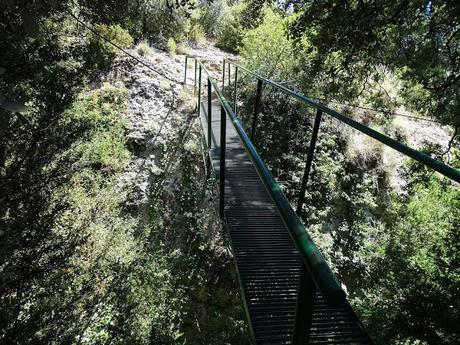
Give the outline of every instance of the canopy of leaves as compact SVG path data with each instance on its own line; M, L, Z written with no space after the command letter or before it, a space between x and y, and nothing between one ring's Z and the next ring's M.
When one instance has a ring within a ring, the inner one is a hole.
M458 203L460 198L458 185L451 181L439 178L430 171L398 155L383 145L323 115L306 195L306 201L299 215L342 282L346 285L351 301L377 344L455 344L459 341L456 329L460 313L454 305L458 299ZM275 10L265 9L259 25L245 33L241 50L246 66L313 96L323 96L349 101L360 95L373 104L384 107L392 104L379 93L379 83L403 84L397 91L408 104L417 104L418 109L431 113L433 102L441 101L419 80L401 72L413 60L410 56L391 59L391 47L395 49L392 54L402 54L403 50L392 45L378 53L364 44L369 37L364 27L353 28L354 24L368 21L367 25L378 25L369 18L350 12L361 6L373 8L371 4L360 2L353 5L322 1L294 3L293 13L284 16ZM305 166L306 154L313 124L314 110L269 87L264 87L256 131L255 143L292 204L296 203ZM238 113L249 132L254 108L255 79L243 76L239 79ZM367 118L348 110L348 114L382 132L394 132L393 122L387 118L374 115ZM393 34L378 31L377 45L388 43L405 32L393 27ZM458 149L453 146L451 164L459 167ZM446 88L445 97L455 100L454 89ZM450 66L439 63L436 67L448 75ZM426 146L426 153L437 153L436 145ZM340 11L346 11L352 17L344 17ZM415 44L410 46L416 51L421 48ZM378 2L379 8L385 7L384 2ZM423 21L431 18L424 13ZM410 42L412 34L403 41ZM380 41L388 34L387 41Z
M247 68L256 72L266 77L278 80L286 80L293 71L293 66L295 62L291 43L286 36L285 32L286 20L269 7L265 7L262 12L263 16L259 25L255 28L245 31L240 50L240 55L244 58L244 62Z
M232 278L228 276L226 290L215 289L215 282L231 271L214 276L226 263L213 261L215 254L197 229L207 226L198 214L206 191L194 164L202 158L199 153L179 155L184 169L182 189L175 191L177 197L167 202L169 195L159 193L145 227L138 229L138 220L126 208L129 190L120 188L120 175L131 157L126 144L126 125L121 116L126 109L128 92L122 85L99 85L97 75L108 70L117 53L115 47L87 28L92 28L121 47L129 47L135 38L176 34L175 28L186 28L188 14L182 11L170 13L165 2L158 2L165 11L155 12L151 1L13 1L0 1L0 32L0 174L0 343L11 344L127 343L150 344L201 343L244 343L244 327ZM174 230L184 214L181 239L189 244L183 254L175 248L165 248L164 235ZM199 38L200 30L194 30L193 39ZM197 322L201 323L200 332L196 331ZM166 216L174 220L167 224Z
M325 92L336 97L351 98L366 86L366 82L370 77L377 78L375 67L381 65L389 66L404 82L407 99L415 109L434 114L446 122L456 125L460 123L459 111L460 107L460 72L458 64L460 49L460 37L458 33L460 26L460 7L457 1L420 1L416 0L390 1L344 1L338 2L331 0L312 1L294 0L287 3L299 15L289 28L289 34L298 44L298 48L304 56L303 65L306 79L310 80L322 75L330 81Z

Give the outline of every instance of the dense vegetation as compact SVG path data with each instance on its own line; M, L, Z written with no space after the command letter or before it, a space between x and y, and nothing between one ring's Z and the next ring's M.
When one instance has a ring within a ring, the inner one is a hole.
M427 170L378 143L327 117L323 118L305 204L300 215L347 289L352 302L377 344L455 344L460 340L457 326L460 321L460 312L455 301L459 300L459 257L458 236L460 191L458 185ZM393 115L392 111L408 111L421 117L433 117L450 124L451 145L447 153L436 143L425 141L423 151L460 168L460 158L456 127L458 123L457 100L459 83L453 79L459 72L455 64L458 54L456 31L458 20L445 5L414 8L415 4L402 2L400 12L390 21L391 5L366 4L350 2L348 6L327 2L293 3L294 14L265 6L258 26L245 31L239 49L246 66L264 75L281 81L313 97L381 109L382 113L365 111L347 106L339 108L354 118L405 143L414 141L406 130L408 125ZM262 108L256 134L256 144L294 206L297 200L315 111L272 89L265 86L262 101ZM255 80L247 77L240 84L240 115L248 128L251 124L254 100ZM412 121L411 126L420 126Z
M145 219L130 203L132 191L124 186L119 178L134 155L126 135L128 123L122 115L126 110L129 94L121 82L99 83L99 75L109 71L119 50L99 36L107 38L122 48L129 48L136 41L157 37L160 48L168 38L175 39L163 30L173 23L167 13L145 8L148 18L132 15L140 8L133 2L117 1L41 2L12 1L1 3L1 59L0 93L1 97L0 176L0 344L56 343L81 343L173 344L180 343L199 344L246 343L243 316L228 256L216 250L220 229L206 205L209 195L201 165L201 154L196 143L200 140L194 128L178 137L171 134L168 141L158 148L158 168L152 176L149 211ZM166 192L163 185L172 163L182 172L176 177L175 190ZM188 19L179 12L177 22L183 26ZM145 43L137 48L145 55L149 52ZM189 122L189 114L185 107L183 120ZM193 35L181 28L184 35Z
M358 120L407 143L412 141L406 124L390 113L400 111L442 122L451 138L447 150L435 142L424 142L423 151L460 168L459 131L459 10L457 2L407 1L291 1L276 3L257 1L170 2L157 0L123 1L35 1L1 1L0 80L0 343L36 343L245 344L245 331L236 291L225 255L217 255L211 243L218 237L218 225L206 213L209 191L202 173L197 132L175 137L159 149L161 168L152 175L148 219L141 221L126 203L132 191L120 188L119 178L132 156L125 134L128 124L122 118L130 95L122 83L98 83L99 75L109 71L119 50L87 28L92 28L124 49L140 42L136 51L143 57L150 53L149 43L178 55L209 40L224 50L241 54L244 65L313 97L383 110L383 114L340 108ZM324 117L304 207L300 216L349 292L350 299L377 344L455 344L459 343L460 305L460 191L458 185L331 120ZM255 143L294 205L303 173L307 144L312 126L313 111L266 87ZM254 80L241 76L238 108L245 124L249 125L254 98ZM163 189L173 159L177 159L177 187L173 192ZM223 289L213 289L217 280L224 280Z

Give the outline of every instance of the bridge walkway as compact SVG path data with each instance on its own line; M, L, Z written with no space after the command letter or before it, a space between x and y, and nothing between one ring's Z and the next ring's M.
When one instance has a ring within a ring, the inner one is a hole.
M229 117L227 115L226 138L225 205L225 221L230 236L233 253L242 289L243 297L250 318L249 323L257 344L292 344L301 262L301 258L284 224L245 150ZM348 304L337 306L329 306L319 292L314 296L309 344L368 344L369 340ZM218 101L212 102L211 122L212 126L210 155L215 178L219 182L220 156L220 127L221 109ZM200 118L206 143L208 123L207 106L205 101L200 108Z

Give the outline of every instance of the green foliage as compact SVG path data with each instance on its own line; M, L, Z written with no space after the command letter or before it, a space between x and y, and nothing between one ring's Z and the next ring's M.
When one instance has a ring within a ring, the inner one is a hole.
M454 302L460 298L458 290L459 280L459 237L458 228L460 224L460 191L454 186L434 177L426 184L415 184L410 197L401 199L394 195L392 206L388 213L387 226L383 234L385 241L367 242L368 252L374 254L366 256L372 269L366 280L366 287L362 297L356 297L355 302L365 318L371 330L377 334L378 344L396 343L398 339L407 339L432 344L456 344L460 339L455 329L460 321L460 310Z
M93 93L89 100L80 98L76 101L75 106L69 112L75 112L74 118L80 121L84 121L95 129L88 132L88 136L89 140L81 143L74 149L81 154L81 163L85 166L98 166L108 169L118 171L129 158L129 154L125 146L126 140L124 137L126 126L125 122L121 120L120 113L126 105L127 91L123 88L117 88L107 85L101 89Z
M119 115L126 109L128 93L127 89L119 85L113 85L108 83L104 83L101 88L90 92L89 94L82 92L76 99L72 105L72 107L65 112L65 121L76 121L86 126L95 127L99 130L101 129L110 130L121 126L125 126L124 122Z
M117 48L107 41L103 39L98 35L91 33L89 38L90 44L89 49L92 51L94 62L99 68L107 68L111 62L119 52ZM133 44L133 39L128 32L119 25L112 25L98 24L94 27L100 35L118 46L122 48L127 48Z
M143 41L139 43L136 48L139 55L144 56L146 56L151 55L152 51L152 50L147 42Z
M422 4L418 1L388 1L377 3L373 6L349 0L337 5L334 1L311 2L302 0L291 2L297 16L290 26L290 36L295 40L305 73L306 82L312 83L329 80L323 87L327 93L337 97L352 98L365 88L367 80L375 75L378 66L385 66L399 75L410 97L408 101L418 110L432 114L449 123L458 124L458 97L460 84L458 76L457 58L459 45L457 5L452 2L443 2L437 3L427 2ZM415 93L421 98L421 102L411 102Z
M432 100L430 92L424 88L422 84L418 83L415 81L406 80L403 87L401 91L401 95L408 104L410 108L417 110L421 110L422 112L429 113L432 104ZM398 75L402 75L399 72Z
M167 42L167 49L170 55L175 56L177 52L177 48L175 40L173 38L169 38Z
M183 55L188 54L188 47L183 43L179 43L181 44L178 44L176 49L177 53L178 54L179 54Z
M128 206L130 190L124 186L120 175L131 157L126 147L126 124L121 115L125 111L128 93L121 85L103 85L100 89L81 92L85 84L94 78L98 69L108 67L118 50L77 23L68 13L75 13L83 22L95 28L120 46L127 47L133 43L123 26L139 38L185 28L184 13L171 19L166 13L144 8L154 4L150 1L80 1L75 9L66 2L42 2L12 1L0 3L2 16L0 48L1 60L0 97L3 103L5 95L29 106L29 113L19 114L0 109L0 285L0 342L8 344L129 343L143 344L207 343L245 343L245 334L236 290L231 277L227 277L228 284L214 292L224 261L214 262L215 255L206 239L199 237L197 229L205 226L206 218L197 222L192 212L187 214L183 242L180 251L170 249L165 241L156 241L164 234L162 224L166 226L169 234L176 230L184 210L199 213L203 198L202 182L188 185L195 192L181 191L182 208L153 217L147 227L140 226ZM204 332L196 335L196 319ZM184 255L189 240L193 242L192 249ZM210 306L208 296L219 303ZM196 176L196 168L191 168L189 175ZM163 201L166 205L169 195L165 193ZM141 11L136 10L137 5L142 5Z
M65 170L67 181L54 186L36 219L39 225L48 214L53 214L55 219L37 234L30 233L31 226L24 227L21 235L31 243L14 247L14 254L7 257L2 266L2 280L11 281L5 292L12 296L2 307L2 340L8 342L13 339L18 342L37 341L41 342L60 341L65 342L71 339L85 337L90 328L78 320L92 317L96 312L106 315L105 300L110 294L111 276L106 274L112 264L129 262L129 245L134 222L131 218L121 216L121 202L125 195L117 190L117 181L119 173L130 157L124 145L124 124L120 116L127 103L127 93L125 88L106 85L102 89L80 96L73 106L64 113L55 128L75 128L82 132L79 139L70 144L67 150L54 157L43 169L52 170L56 165ZM35 274L21 284L13 283L12 277L17 274L23 276L22 260L27 262L30 251L40 253L36 263ZM19 219L15 217L7 220L9 226L17 226ZM41 267L46 270L46 275L39 274ZM29 287L22 293L21 285ZM54 213L57 207L62 212Z
M219 19L222 15L224 11L228 6L226 0L217 0L212 2L208 2L204 4L200 12L199 17L199 22L204 31L208 36L213 38L217 36Z
M245 7L245 4L241 3L232 7L227 7L223 9L221 14L217 22L216 37L217 38L216 45L218 47L231 52L238 53L244 33L241 14Z
M203 43L205 39L204 35L204 31L200 24L196 24L194 25L192 25L190 30L188 34L189 40L192 44L196 45L197 44Z
M189 19L187 21L185 28L184 34L185 38L179 38L178 40L179 42L184 41L186 36L188 43L195 46L204 42L205 36L204 30L200 22L201 11L197 10L197 11L193 12ZM176 37L179 35L175 35Z
M245 65L248 69L253 70L267 77L282 80L292 73L294 59L292 47L285 34L285 26L286 22L280 15L275 13L270 7L263 8L263 16L260 25L253 29L246 31L243 38L240 53L244 60Z
M0 148L0 263L1 334L1 342L10 343L50 342L59 338L64 321L75 306L71 303L72 299L79 300L79 293L63 300L58 297L65 294L69 259L85 239L76 233L63 236L56 234L57 222L70 207L67 193L57 197L58 191L63 191L79 168L77 163L78 157L69 149L77 142L83 141L91 126L84 122L74 121L62 114L70 105L86 80L94 72L94 66L88 57L87 41L81 39L81 35L74 22L63 16L59 5L53 9L54 16L43 18L49 14L47 4L20 2L22 7L10 6L2 2L0 6L3 16L0 26L4 36L0 43L1 60L7 71L0 79L0 95L27 102L30 110L27 114L15 114L0 110L1 125ZM34 21L42 20L33 35L24 34L23 19L27 14L31 15L32 27ZM76 318L68 317L70 323Z

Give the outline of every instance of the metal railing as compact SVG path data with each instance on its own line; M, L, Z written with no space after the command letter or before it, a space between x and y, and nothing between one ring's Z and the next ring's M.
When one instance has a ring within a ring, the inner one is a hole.
M302 266L298 294L294 334L294 344L305 344L308 340L312 309L311 301L316 290L311 288L313 286L324 295L330 303L343 303L346 299L345 294L339 283L286 198L257 151L253 143L255 137L263 87L264 83L287 94L316 109L316 113L301 186L297 202L298 215L302 209L314 154L318 134L323 114L327 114L361 132L455 181L460 183L460 171L430 157L360 123L296 91L290 89L274 81L265 78L249 70L238 64L228 60L223 60L222 77L222 90L225 86L226 67L228 67L228 83L230 87L231 67L234 66L233 109L203 64L195 58L195 68L194 89L198 88L198 113L201 105L201 81L202 71L206 72L208 84L207 92L208 104L208 151L211 145L211 86L214 90L221 107L220 170L219 215L223 220L224 215L225 150L226 116L230 118L247 153L254 165L264 185L272 199L302 258ZM255 102L251 128L249 137L244 130L236 115L237 99L238 70L242 70L257 79L257 85ZM187 61L189 57L186 57L185 81L187 70ZM210 156L208 152L208 167L210 163Z
M223 64L223 88L225 85L225 76L226 64L228 67L228 86L230 86L231 67L233 64L235 78L234 82L233 95L234 112L237 113L237 101L238 69L254 77L257 81L256 95L251 127L251 141L255 139L258 118L260 111L260 105L263 85L266 84L286 94L295 98L301 102L316 109L316 114L313 126L311 138L306 160L306 164L298 197L297 204L297 214L300 215L304 202L306 189L313 159L317 138L322 117L324 113L382 143L430 168L453 181L460 182L460 171L437 160L419 151L413 149L342 114L296 91L290 89L279 83L261 76L234 62L224 59ZM321 292L323 286L319 285L314 274L310 269L308 260L304 260L305 266L302 267L300 281L296 315L294 338L294 344L305 344L308 336L308 329L305 333L301 328L306 324L301 320L308 319L309 315L304 314L311 306L310 297L304 298L314 293L309 288L309 281L312 277L317 287ZM288 217L295 217L291 213Z
M304 226L292 208L289 202L282 192L279 185L271 174L251 140L246 133L231 106L202 62L195 58L186 56L185 67L185 82L187 78L188 59L195 59L195 68L194 89L198 88L198 115L201 107L201 82L202 72L206 73L207 83L207 97L208 151L211 147L211 123L212 119L211 98L213 89L221 106L220 123L221 127L220 144L219 201L219 215L222 220L225 216L225 197L224 193L225 179L225 162L226 144L225 139L227 116L229 117L246 151L265 187L276 207L299 252L303 263L301 273L296 312L294 340L294 344L306 344L308 337L312 311L312 301L316 290L320 291L328 302L334 304L340 304L346 302L346 295L331 269L307 232ZM258 99L260 103L261 81L259 81ZM317 118L318 128L321 114L317 113ZM210 165L210 152L208 152L207 164ZM257 115L258 105L254 114ZM254 126L252 133L254 136ZM313 285L317 289L312 289Z
M229 66L233 65L237 75L238 69L253 76L257 81L257 94L261 94L263 84L266 84L280 91L297 99L303 103L312 107L322 114L324 113L340 121L380 142L436 171L452 180L460 183L460 170L456 169L441 162L421 152L411 148L395 140L354 120L349 117L334 110L319 102L285 86L275 81L265 78L242 66L236 63L226 59L224 62L224 71L225 65ZM251 132L255 132L255 128L257 124L258 109L260 108L260 97L256 96L255 107ZM234 98L236 98L236 92L234 92ZM230 68L228 68L229 74L230 76Z

